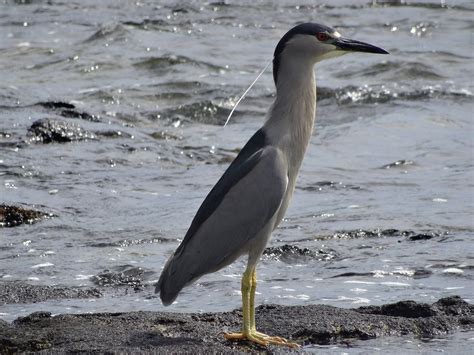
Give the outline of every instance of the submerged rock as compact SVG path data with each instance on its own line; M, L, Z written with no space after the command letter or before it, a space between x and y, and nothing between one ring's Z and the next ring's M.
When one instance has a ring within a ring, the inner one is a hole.
M95 134L84 129L77 124L55 119L41 119L34 122L28 130L28 137L30 142L45 143L61 143L97 139Z
M234 352L259 353L267 349L247 342L234 342L225 340L221 332L239 329L241 322L241 311L235 311L221 313L187 314L151 312L106 313L52 316L47 312L37 312L25 317L18 318L11 324L0 321L0 353L9 353L37 351L45 350L49 353L80 352L171 353L223 353ZM365 307L357 309L344 309L322 305L292 306L264 305L256 308L257 325L260 331L289 338L303 345L337 343L355 339L364 340L384 336L394 336L409 335L426 338L437 336L458 329L470 330L474 328L473 305L467 303L457 296L442 299L432 305L419 304L413 301L405 301L378 307ZM270 346L268 350L287 349ZM388 315L379 313L391 313L396 310L395 315ZM411 312L416 310L416 318Z
M73 105L73 104L60 101L45 101L43 102L39 102L38 105L48 109L68 109L70 110L75 109L75 105Z
M415 165L415 162L411 160L406 160L402 159L382 166L382 167L380 168L385 169L404 168L408 166Z
M337 253L333 249L323 250L321 249L317 250L313 250L306 248L301 248L295 245L283 244L285 245L274 247L268 247L264 250L263 255L264 258L273 259L279 260L288 264L304 262L310 260L319 260L317 261L325 260L325 261L333 259L337 257Z
M53 214L17 206L12 206L0 204L0 227L14 227L18 226L22 224L32 224L38 222L43 219L55 217Z
M103 287L104 286L114 287L123 286L133 287L134 290L138 291L144 287L144 279L145 279L152 274L155 274L151 271L147 271L140 267L136 267L129 265L117 266L117 271L105 270L97 275L91 277L91 280L95 285Z
M434 238L439 238L447 235L447 232L439 232L431 231L427 232L421 231L420 232L409 230L385 229L365 230L360 229L356 230L346 231L337 232L331 235L325 235L316 237L317 240L338 239L347 239L370 238L384 238L393 237L404 238L402 240L410 241L427 240Z
M100 122L100 118L94 115L92 115L86 112L80 111L73 104L59 101L47 101L45 102L39 102L37 105L57 113L61 116L68 118L73 118L85 120L95 122Z

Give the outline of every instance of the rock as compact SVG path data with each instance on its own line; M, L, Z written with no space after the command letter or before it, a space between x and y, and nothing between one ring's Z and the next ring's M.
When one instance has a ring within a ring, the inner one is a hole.
M416 318L430 317L435 315L436 311L429 305L424 303L417 303L413 301L401 301L396 303L387 305L377 306L361 307L358 312L369 314L375 314L391 316L397 317Z
M265 258L280 260L287 263L292 263L303 260L308 259L317 259L317 253L307 248L301 248L297 246L285 244L277 247L268 247L264 250L263 255Z
M288 264L299 263L304 262L310 260L319 260L317 261L325 260L325 261L333 259L338 256L336 252L332 249L324 250L321 249L317 250L313 250L306 248L301 248L295 245L283 244L285 245L274 247L268 247L264 250L263 255L264 258L279 260Z
M44 108L52 111L64 117L69 118L73 118L85 120L93 122L100 122L100 118L98 116L92 115L86 112L80 111L72 104L59 101L47 101L45 102L40 102L36 104Z
M41 119L34 122L28 130L28 137L30 142L45 143L63 143L77 141L91 140L96 139L96 135L93 133L83 129L83 128L76 124L56 119Z
M125 286L132 287L136 292L144 287L144 280L154 273L154 272L138 267L127 265L117 266L117 271L105 270L97 275L91 277L91 280L95 285L103 287L106 286L112 287Z
M195 314L184 314L160 312L144 312L106 313L50 316L47 312L38 312L18 319L11 324L0 322L0 353L10 353L45 350L49 353L91 352L136 353L226 353L233 352L260 353L265 350L274 351L281 348L271 346L267 349L247 342L234 342L225 340L221 332L239 329L241 322L241 310L235 310L231 312ZM474 329L473 305L467 303L457 296L442 299L431 305L407 301L376 307L364 307L357 309L344 309L323 305L291 306L265 305L257 307L256 312L257 325L260 331L289 338L303 345L339 343L352 339L364 340L384 336L393 336L410 335L420 337L433 337L458 329Z
M55 217L53 214L35 210L24 207L16 206L11 206L0 204L0 227L14 227L18 226L22 224L32 224L37 222L43 219Z
M402 159L385 165L380 168L383 169L387 169L400 168L404 168L407 166L415 165L415 162L411 160L406 160Z
M433 304L433 307L437 310L447 315L464 316L468 317L473 316L472 311L472 306L464 301L458 296L452 296L450 297L442 298Z
M331 235L318 236L316 239L320 240L335 239L347 239L370 238L385 238L392 237L403 238L398 242L407 241L419 241L428 240L434 238L439 238L444 237L448 234L445 232L436 232L432 231L428 232L420 232L409 230L386 229L366 230L358 229L360 230L343 231L335 233Z

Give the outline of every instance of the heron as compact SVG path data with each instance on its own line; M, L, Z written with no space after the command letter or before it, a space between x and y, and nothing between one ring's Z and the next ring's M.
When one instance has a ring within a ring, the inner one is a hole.
M273 58L273 76L276 92L274 101L268 111L264 124L248 141L203 201L181 243L168 260L157 283L155 292L159 293L163 304L168 305L174 302L181 290L204 275L215 272L229 265L242 256L248 256L247 265L241 280L242 308L242 326L240 332L224 333L226 339L236 341L245 340L265 346L272 344L298 348L298 344L281 337L267 335L256 330L255 316L256 266L273 232L285 215L295 188L296 179L312 134L316 110L316 85L314 71L315 64L323 60L340 56L352 52L388 54L385 50L370 44L345 38L333 28L318 23L302 23L290 29L277 44Z

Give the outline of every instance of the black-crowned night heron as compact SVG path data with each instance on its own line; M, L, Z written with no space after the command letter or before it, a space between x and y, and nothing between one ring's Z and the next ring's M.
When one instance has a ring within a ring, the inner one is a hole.
M234 340L246 339L263 345L274 344L298 346L282 338L269 336L256 331L254 305L256 282L256 265L273 231L283 218L293 193L297 176L312 133L316 106L316 89L313 68L316 63L324 59L335 57L354 51L387 54L385 50L366 43L344 38L332 28L314 23L304 23L295 27L285 34L276 46L273 62L273 75L276 88L276 98L267 115L266 122L250 139L208 195L197 212L182 242L166 264L156 287L164 304L169 305L174 301L182 288L206 274L214 272L232 263L243 254L248 255L248 264L241 281L243 324L241 332L224 334L227 339Z

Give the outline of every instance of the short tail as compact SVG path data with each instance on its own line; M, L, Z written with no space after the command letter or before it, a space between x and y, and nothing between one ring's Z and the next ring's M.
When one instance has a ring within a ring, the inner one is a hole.
M172 255L166 264L156 285L155 289L155 293L159 293L162 303L167 306L173 303L181 290L195 279L191 270L192 265L187 265L186 258L181 258L176 255Z

